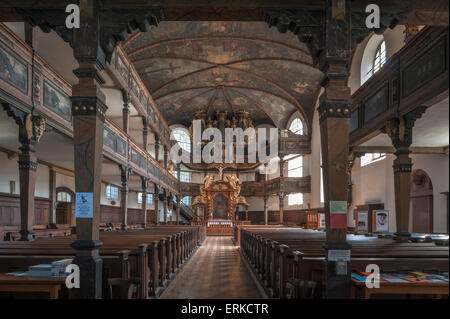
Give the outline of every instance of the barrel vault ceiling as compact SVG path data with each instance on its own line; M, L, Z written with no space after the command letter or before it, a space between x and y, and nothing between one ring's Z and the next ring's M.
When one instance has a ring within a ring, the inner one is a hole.
M217 111L225 110L229 113L244 109L249 112L255 126L261 124L271 124L281 128L285 127L290 116L297 110L302 114L309 127L312 120L315 101L323 74L312 66L312 59L305 45L298 40L292 33L281 34L274 28L269 28L265 22L176 22L166 21L146 32L133 35L123 46L163 115L169 124L181 124L189 126L196 110L207 110L210 116Z

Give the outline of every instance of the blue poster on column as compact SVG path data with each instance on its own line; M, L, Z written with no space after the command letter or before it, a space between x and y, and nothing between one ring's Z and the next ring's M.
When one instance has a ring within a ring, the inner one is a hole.
M76 195L76 218L93 218L93 193L85 193L77 192Z

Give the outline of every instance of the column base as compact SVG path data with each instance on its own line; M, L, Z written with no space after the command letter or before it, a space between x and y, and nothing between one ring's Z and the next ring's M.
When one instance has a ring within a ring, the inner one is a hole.
M86 255L76 256L72 263L78 265L80 270L80 288L72 288L71 296L76 299L102 299L102 260L98 253L93 255Z
M395 241L401 243L410 242L409 239L409 238L411 235L411 233L407 232L397 232L393 235L396 236Z
M103 244L100 240L77 240L71 244L71 247L77 250L77 256L74 258L73 263L79 266L80 274L80 288L72 288L71 296L76 299L102 299L102 260L98 252L99 247Z
M332 261L324 260L323 265L324 272L323 275L323 297L326 299L346 299L350 298L351 284L351 264L349 261L345 262L346 270L345 274L339 275L336 273L337 263L336 261Z
M346 299L350 298L351 292L351 261L332 261L328 260L329 252L331 250L351 250L351 245L346 242L337 242L335 243L326 243L324 246L326 254L326 258L323 263L323 297L326 299Z
M127 225L126 224L122 224L121 226L121 230L127 230Z
M35 241L34 234L35 232L32 230L20 230L20 232L19 232L21 236L20 237L18 240L19 241Z

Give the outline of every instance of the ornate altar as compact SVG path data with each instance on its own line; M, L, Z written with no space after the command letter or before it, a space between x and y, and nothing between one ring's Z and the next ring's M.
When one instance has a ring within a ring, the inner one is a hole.
M241 186L238 177L234 174L223 177L223 168L219 166L219 177L216 181L212 175L207 175L204 180L204 185L200 187L200 191L201 195L195 197L192 207L195 211L198 207L203 207L204 213L203 221L196 222L207 225L207 234L212 235L232 235L232 229L233 225L237 219L236 210L239 206L245 207L246 213L246 219L248 219L248 204L245 198L240 195Z

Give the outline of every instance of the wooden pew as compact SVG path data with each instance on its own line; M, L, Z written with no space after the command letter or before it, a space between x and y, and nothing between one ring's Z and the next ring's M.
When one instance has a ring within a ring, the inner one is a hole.
M286 297L286 284L293 281L304 280L321 282L322 270L322 263L325 257L323 246L325 239L325 232L305 230L298 228L276 228L260 227L256 228L242 227L240 231L241 249L270 295L282 298ZM347 240L352 245L351 256L352 269L364 270L367 264L377 263L383 271L406 270L430 271L435 270L448 271L448 247L439 246L434 243L398 243L390 239L381 239L374 237L348 235Z
M104 243L100 250L100 255L103 260L103 297L106 297L108 279L115 278L138 278L139 286L139 298L147 298L151 296L159 296L177 271L197 247L199 239L205 231L199 227L169 226L171 227L155 227L145 230L109 231L100 233L100 240ZM58 259L74 257L75 251L69 246L75 239L75 235L70 237L44 238L31 242L6 242L0 243L0 271L7 272L10 265L26 267L40 263L47 263ZM125 259L129 270L129 276L123 273ZM119 258L119 251L127 251L127 258Z

